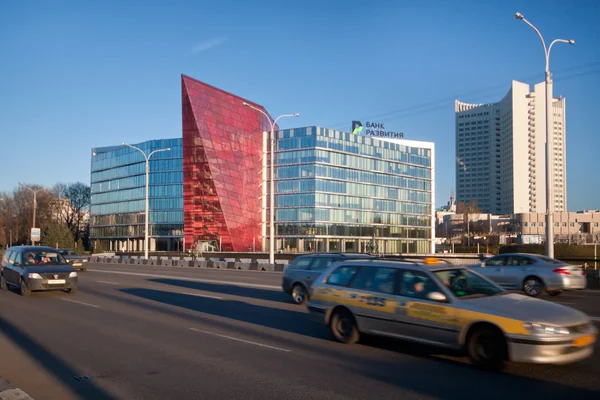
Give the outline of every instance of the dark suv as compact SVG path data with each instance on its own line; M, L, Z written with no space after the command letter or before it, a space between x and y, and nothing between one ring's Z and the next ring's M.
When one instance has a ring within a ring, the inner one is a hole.
M308 292L312 284L325 269L334 262L352 259L363 258L378 258L369 254L349 253L318 253L312 254L302 255L295 258L284 271L283 277L282 288L284 292L291 295L295 304L305 304L308 300Z

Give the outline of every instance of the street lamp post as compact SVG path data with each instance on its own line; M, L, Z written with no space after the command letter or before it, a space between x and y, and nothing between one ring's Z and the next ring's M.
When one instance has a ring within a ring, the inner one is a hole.
M144 242L145 259L148 260L149 250L149 163L150 157L154 154L158 152L170 151L170 148L160 149L155 150L151 152L147 155L143 150L135 146L123 142L122 145L129 147L138 151L144 156L145 160L145 244Z
M270 138L270 152L271 154L270 167L270 228L269 233L269 263L274 264L275 231L274 226L274 158L275 154L274 145L275 140L274 135L275 126L278 120L285 117L299 117L299 113L291 114L285 114L281 115L274 120L264 111L244 101L243 105L252 109L264 115L271 125Z
M551 42L548 47L540 31L524 17L521 13L517 12L515 18L523 21L537 33L541 40L544 49L545 59L545 87L546 97L545 101L546 115L546 160L545 160L546 174L546 256L554 258L553 215L553 200L552 196L553 190L553 184L552 175L553 163L550 162L553 157L553 116L552 103L553 99L552 88L552 79L549 67L550 53L553 45L558 42L563 43L574 44L575 40L556 39Z
M37 199L37 194L39 191L46 190L43 187L35 189L32 187L19 182L19 185L29 190L33 193L33 206L32 225L32 229L36 227L36 219ZM32 243L33 245L33 241L32 239Z

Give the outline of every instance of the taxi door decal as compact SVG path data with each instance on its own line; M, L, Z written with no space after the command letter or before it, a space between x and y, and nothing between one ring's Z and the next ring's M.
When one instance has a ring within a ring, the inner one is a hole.
M385 312L393 313L394 311L395 305L393 300L383 294L373 294L358 292L349 292L348 297L348 304L357 307L364 309L368 309L380 312Z
M458 325L459 323L454 314L454 309L451 307L416 301L407 301L406 314L410 317L422 320L446 324Z
M396 315L400 315L405 316L407 315L407 311L408 303L407 301L398 299L396 302L396 304L395 311Z

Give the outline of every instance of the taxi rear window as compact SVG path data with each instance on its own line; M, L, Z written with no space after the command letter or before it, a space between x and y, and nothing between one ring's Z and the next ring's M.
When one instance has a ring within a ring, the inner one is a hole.
M355 266L341 266L332 272L327 279L327 283L332 285L343 286L348 286L352 280L359 268Z
M351 285L352 288L356 289L389 294L393 294L394 292L397 273L398 270L394 268L380 267L367 267L369 266L361 268Z

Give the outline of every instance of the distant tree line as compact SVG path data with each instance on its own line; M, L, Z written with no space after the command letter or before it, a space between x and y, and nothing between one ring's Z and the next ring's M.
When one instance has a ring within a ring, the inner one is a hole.
M35 227L41 228L41 239L40 244L55 247L77 247L80 251L89 248L89 217L91 192L89 186L80 182L68 184L58 183L49 189L38 185L27 185L37 192L36 198ZM5 248L11 244L15 245L30 244L30 233L34 223L33 219L34 195L32 190L20 185L11 192L0 193L0 246Z

